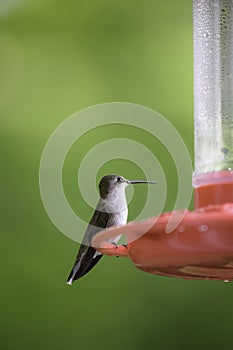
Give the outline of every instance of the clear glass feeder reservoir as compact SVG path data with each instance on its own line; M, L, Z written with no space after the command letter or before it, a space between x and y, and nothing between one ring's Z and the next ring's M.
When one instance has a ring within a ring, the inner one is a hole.
M195 206L198 207L210 204L217 204L229 201L233 201L233 0L194 0L193 12L194 22L194 89L195 121L195 171L193 177L193 184L195 191Z

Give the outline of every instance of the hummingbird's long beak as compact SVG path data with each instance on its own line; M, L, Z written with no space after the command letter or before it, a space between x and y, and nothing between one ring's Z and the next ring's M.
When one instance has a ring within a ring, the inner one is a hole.
M138 184L143 183L152 184L156 184L159 182L153 181L139 180L127 180L126 182L129 184Z

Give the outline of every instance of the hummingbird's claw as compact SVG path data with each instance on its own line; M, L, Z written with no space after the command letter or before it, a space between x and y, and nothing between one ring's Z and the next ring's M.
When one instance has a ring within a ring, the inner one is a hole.
M116 249L119 247L123 247L127 248L127 244L118 245L114 242L111 242L111 244L113 244ZM120 258L118 257L120 256L116 255L117 258Z
M116 250L118 247L117 243L113 241L113 242L110 243L113 244ZM116 255L117 259L118 258L120 257Z

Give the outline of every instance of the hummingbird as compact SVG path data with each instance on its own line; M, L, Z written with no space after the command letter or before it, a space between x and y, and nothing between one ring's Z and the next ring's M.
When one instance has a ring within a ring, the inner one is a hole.
M104 176L100 181L99 186L99 193L100 197L97 206L91 219L88 225L78 252L76 258L74 265L67 280L67 285L72 285L74 281L80 278L86 274L96 265L103 255L91 246L91 240L97 233L105 228L108 228L114 226L124 226L127 222L128 210L125 192L126 187L131 184L138 184L143 183L154 184L158 183L154 181L138 180L128 180L121 176L112 174ZM114 238L111 242L116 245L122 235Z

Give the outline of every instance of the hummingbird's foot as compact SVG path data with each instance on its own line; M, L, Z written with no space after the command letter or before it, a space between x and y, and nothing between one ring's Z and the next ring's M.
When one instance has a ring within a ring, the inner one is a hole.
M127 248L127 244L123 244L119 246L117 247L123 247ZM118 257L120 256L115 256Z
M124 244L118 245L114 242L111 242L111 245L112 243L115 247L116 248L121 247L119 246L126 247L127 249L127 244Z
M115 244L114 240L113 242L110 243L113 244L117 250L118 246L116 242ZM119 258L119 256L115 256L118 258Z
M118 245L114 242L111 242L111 244L113 244L117 250L119 247L123 247L127 248L127 244ZM118 257L120 256L116 255L117 258L120 258Z

